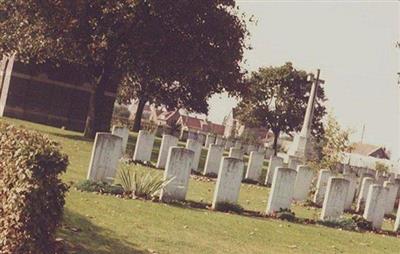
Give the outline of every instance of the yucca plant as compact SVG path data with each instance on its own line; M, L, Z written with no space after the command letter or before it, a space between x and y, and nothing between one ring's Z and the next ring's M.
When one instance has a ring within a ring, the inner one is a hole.
M119 172L120 183L126 195L131 195L135 197L138 197L146 199L150 199L159 194L159 193L172 179L168 180L164 180L158 175L150 173L152 172L143 173L133 170L133 168L126 165L121 168Z
M119 176L120 184L123 189L125 194L128 195L132 194L133 190L133 178L131 170L128 166L124 165L125 166L122 166L119 172Z

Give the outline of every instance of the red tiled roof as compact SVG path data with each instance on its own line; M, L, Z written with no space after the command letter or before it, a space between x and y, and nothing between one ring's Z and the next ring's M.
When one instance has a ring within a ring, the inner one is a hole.
M224 125L216 124L211 122L207 125L209 126L209 131L215 134L222 135L224 135L225 126Z
M188 116L182 116L182 123L188 127L189 128L191 128L201 130L202 128L201 124L201 120L200 119Z
M206 133L208 132L220 135L224 135L225 126L223 125L217 124L204 120L193 117L187 116L182 116L181 115L183 124L189 128L194 129L196 129Z

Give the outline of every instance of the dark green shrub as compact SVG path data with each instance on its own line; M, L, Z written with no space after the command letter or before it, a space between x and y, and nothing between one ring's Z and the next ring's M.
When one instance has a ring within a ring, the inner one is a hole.
M357 226L357 225L353 219L351 218L342 218L337 220L323 221L319 221L318 223L325 226L329 227L338 228L346 230L356 230Z
M113 116L114 116L118 118L124 118L128 119L129 118L131 113L128 108L127 106L121 105L116 105L115 107L114 105Z
M125 192L124 191L122 187L118 185L112 185L108 183L104 182L97 182L89 180L84 180L84 181L77 183L75 187L79 190L82 191L92 192L105 193L115 195L121 195Z
M366 219L359 215L354 215L350 218L344 218L332 221L318 221L319 224L324 225L329 227L340 228L346 230L367 231L373 230L372 223L366 220Z
M278 211L274 213L275 217L282 220L291 221L295 221L296 217L295 218L295 213L293 212L289 209L281 209Z
M368 231L373 230L372 222L367 221L366 219L359 215L354 215L353 214L352 219L356 225L356 229L359 230L364 230Z
M243 213L244 209L238 204L234 204L227 202L221 202L216 204L215 209L216 210L223 212L232 212L240 214Z
M55 232L61 221L65 202L64 198L67 187L58 177L66 170L68 163L67 155L61 154L57 144L41 134L2 123L0 123L0 235L0 253L25 253L29 254L56 253Z

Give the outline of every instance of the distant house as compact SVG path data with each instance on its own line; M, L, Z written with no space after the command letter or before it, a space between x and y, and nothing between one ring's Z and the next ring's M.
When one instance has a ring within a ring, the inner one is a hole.
M210 133L215 135L222 136L224 135L225 126L218 124L213 123L207 120L202 119L195 117L181 115L176 123L181 126L181 137L185 137L187 133L191 132L195 133L206 134Z
M151 113L150 120L151 121L157 125L160 126L170 127L176 123L180 117L180 115L179 110L169 111L165 110L161 110L161 112L158 110L154 108L153 108Z
M387 149L386 148L373 145L369 144L359 143L354 143L350 152L354 154L360 154L358 155L368 156L380 159L390 159L390 155Z
M231 137L235 138L240 137L245 138L245 136L251 136L255 139L264 143L268 141L267 140L271 138L271 134L268 129L261 127L252 128L247 126L239 121L237 118L236 114L236 108L233 108L231 112L225 117L223 123L225 126L224 136L227 137Z
M388 151L383 147L373 145L369 144L359 143L354 143L349 151L342 154L342 159L341 163L344 164L356 167L361 167L371 169L375 169L377 163L381 163L395 170L395 163L390 160L390 155Z

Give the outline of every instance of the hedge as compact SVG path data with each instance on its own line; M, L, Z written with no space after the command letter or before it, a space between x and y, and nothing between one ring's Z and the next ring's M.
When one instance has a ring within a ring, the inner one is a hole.
M58 144L38 133L3 123L0 123L0 253L8 254L27 253L37 254L44 253L56 253L55 233L62 219L65 194L67 187L58 177L67 170L68 160L67 156L61 153Z

